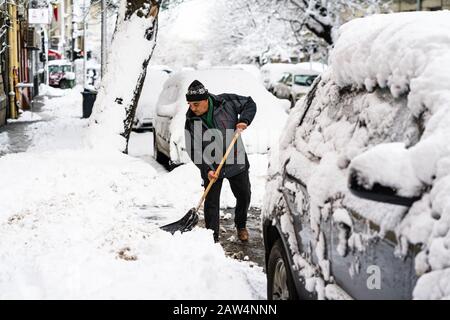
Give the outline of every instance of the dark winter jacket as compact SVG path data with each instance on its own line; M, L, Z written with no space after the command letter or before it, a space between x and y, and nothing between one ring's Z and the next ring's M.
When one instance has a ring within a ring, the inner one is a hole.
M235 94L224 94L216 95L210 94L214 107L214 116L213 118L215 126L222 135L222 139L217 146L224 151L215 160L205 157L204 153L205 149L214 147L211 143L218 143L218 141L205 141L199 136L200 130L195 131L194 127L201 128L202 137L208 128L201 118L197 116L189 109L186 114L185 131L186 149L190 157L201 171L202 178L207 181L208 171L212 170L215 171L233 136L231 135L226 136L226 132L231 133L236 129L236 124L240 122L246 123L250 125L254 118L256 113L256 105L251 97L240 96ZM229 159L223 167L220 174L220 178L231 177L243 172L249 168L249 164L241 138L239 138L234 149L230 154ZM196 159L201 159L201 163L196 163ZM238 158L245 161L236 161L232 162ZM201 151L200 148L194 146L201 146Z

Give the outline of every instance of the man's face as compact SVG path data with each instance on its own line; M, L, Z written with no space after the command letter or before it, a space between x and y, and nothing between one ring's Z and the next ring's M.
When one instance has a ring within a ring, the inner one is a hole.
M208 111L208 100L203 100L199 101L195 101L189 102L188 103L191 110L195 115L200 116L204 114Z

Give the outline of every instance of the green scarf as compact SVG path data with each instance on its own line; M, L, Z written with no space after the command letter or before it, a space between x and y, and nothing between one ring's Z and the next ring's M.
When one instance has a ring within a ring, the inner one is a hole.
M208 128L215 128L215 126L213 118L214 108L213 103L211 98L209 96L208 101L208 109L207 113L203 114L201 117L203 121L204 121Z

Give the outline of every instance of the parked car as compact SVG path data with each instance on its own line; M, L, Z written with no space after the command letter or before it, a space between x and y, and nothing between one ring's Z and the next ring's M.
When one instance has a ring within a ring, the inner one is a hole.
M294 107L295 103L303 96L307 93L310 87L314 80L319 74L319 73L313 70L303 69L299 69L292 72L285 73L278 83L274 87L273 91L274 95L281 99L288 99L291 104L291 108Z
M449 257L450 157L448 146L450 113L449 75L441 65L449 66L450 46L445 40L450 26L450 12L418 13L380 15L354 20L341 27L338 40L331 54L329 69L315 80L308 94L292 109L277 151L273 155L269 165L270 170L262 216L267 276L268 299L374 299L449 298ZM418 32L426 27L434 33ZM405 56L415 58L408 63ZM428 59L417 60L422 55Z
M133 130L138 131L150 130L151 132L154 128L155 108L160 93L161 93L164 83L170 76L172 69L166 66L153 65L148 67L146 77L139 101L133 124Z
M49 68L49 85L54 87L58 87L62 89L71 88L75 85L75 74L71 62L62 59L60 60L53 60L48 62Z
M261 66L261 71L264 85L268 91L273 92L274 87L278 82L285 74L285 73L295 69L295 64L283 63L269 63Z
M251 96L256 103L258 109L255 119L242 136L247 153L266 153L272 144L276 142L282 130L287 117L285 101L278 99L272 95L248 72L229 68L215 68L215 69L196 71L181 71L171 76L165 83L157 103L154 136L154 153L158 161L164 162L168 160L174 166L191 161L185 150L184 130L185 116L188 106L185 96L188 87L192 81L196 79L202 82L209 91L214 94L229 93Z

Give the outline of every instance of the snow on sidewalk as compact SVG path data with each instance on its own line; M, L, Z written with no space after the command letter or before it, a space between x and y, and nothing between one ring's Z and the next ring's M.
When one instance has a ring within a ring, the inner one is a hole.
M191 188L200 188L192 176L195 166L190 166L168 173L159 173L146 162L117 152L98 152L85 146L83 136L87 121L81 117L81 95L76 87L64 96L48 100L43 112L55 118L50 121L30 124L29 130L33 132L32 147L25 153L8 154L0 158L0 165L3 180L0 189L0 299L18 298L49 299L265 299L265 276L261 268L227 258L220 244L214 244L210 230L198 228L188 233L171 235L158 229L158 225L178 219L193 203Z

